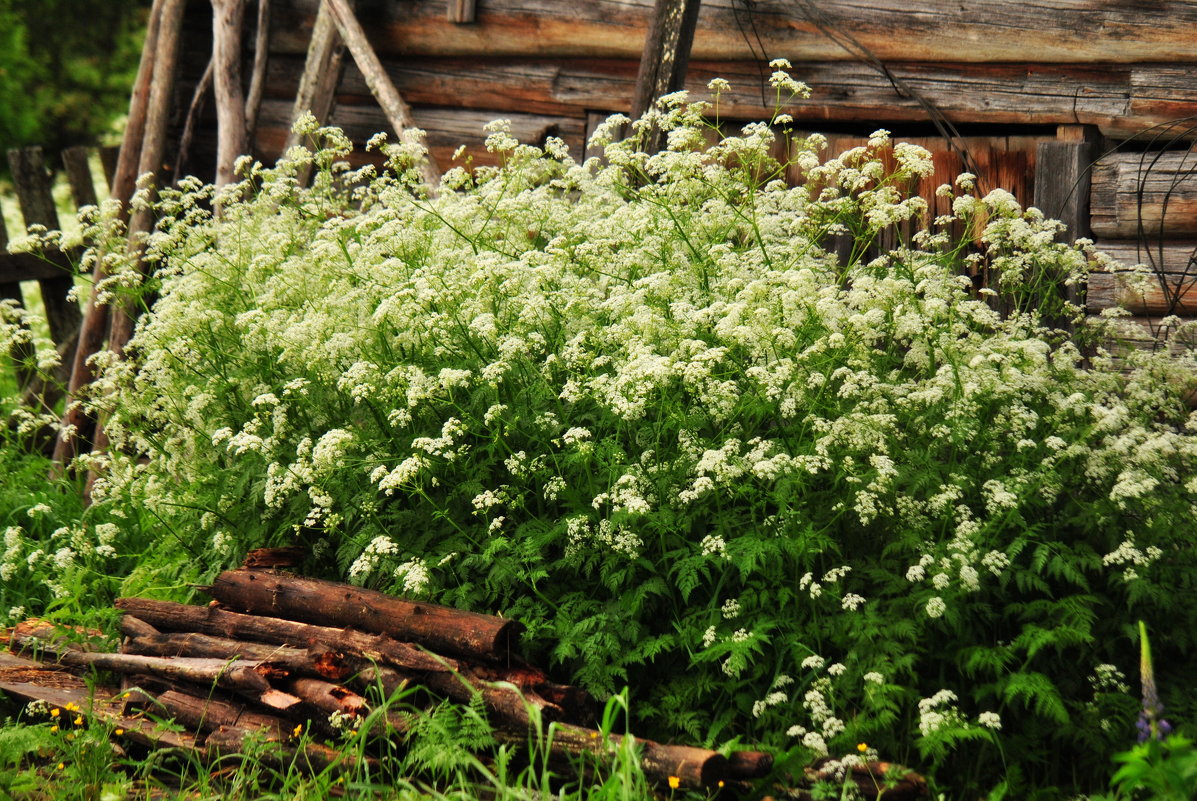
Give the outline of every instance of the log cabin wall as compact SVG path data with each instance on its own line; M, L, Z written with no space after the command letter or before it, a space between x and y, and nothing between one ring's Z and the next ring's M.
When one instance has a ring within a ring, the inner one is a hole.
M1092 236L1127 264L1148 263L1159 272L1158 288L1143 293L1115 273L1094 274L1086 300L1092 313L1121 304L1137 316L1146 339L1167 314L1197 315L1197 292L1187 292L1197 272L1197 182L1194 126L1177 120L1197 118L1197 3L1180 0L1048 0L1041 2L930 0L703 0L685 85L700 96L712 77L726 77L733 89L721 98L721 116L732 121L768 118L775 100L767 83L769 58L787 58L813 91L811 99L785 104L798 129L828 133L832 151L853 146L879 126L932 149L937 169L929 187L951 180L963 164L929 123L928 106L963 132L963 143L986 188L1001 187L1069 223L1073 236ZM493 118L508 118L519 140L536 143L557 135L580 157L588 134L609 113L629 111L653 0L358 0L355 11L387 73L412 110L441 169L447 169L458 146L466 143L476 164L488 162L481 127ZM269 162L283 151L321 0L271 0L263 99L251 143L255 156ZM329 123L342 127L359 144L389 125L351 57L341 61ZM211 4L190 0L185 24L183 68L176 90L181 118L212 52ZM211 179L216 149L215 115L209 100L181 169ZM254 3L250 1L243 44L246 83L254 53Z

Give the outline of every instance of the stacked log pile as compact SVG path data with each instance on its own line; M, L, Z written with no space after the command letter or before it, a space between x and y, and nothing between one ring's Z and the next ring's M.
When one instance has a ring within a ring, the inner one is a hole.
M220 574L204 592L216 599L207 607L136 598L117 599L124 639L119 653L102 652L44 621L26 620L10 633L10 655L0 659L0 691L64 707L73 702L142 743L220 754L240 754L250 741L272 743L274 760L340 771L356 765L354 758L321 742L344 724L369 726L369 735L402 743L412 729L411 701L483 703L498 742L525 745L534 716L550 728L549 757L566 772L583 756L601 759L632 735L608 734L594 728L592 700L580 688L559 684L514 653L521 625L515 621L392 597L349 585L290 576L271 570L245 568ZM760 751L737 751L728 756L706 749L634 738L646 778L664 788L745 789L771 773L772 756ZM873 795L876 782L893 772L886 763L869 763L848 775ZM923 796L926 784L914 773L908 773L882 797L890 800ZM91 669L121 676L121 687L87 688L72 674ZM184 731L155 728L150 719L173 719ZM825 777L813 766L803 778L805 784ZM385 701L403 693L406 712Z

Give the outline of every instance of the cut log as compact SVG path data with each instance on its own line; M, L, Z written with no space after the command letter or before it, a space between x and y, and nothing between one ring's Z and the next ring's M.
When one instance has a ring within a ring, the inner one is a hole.
M664 744L632 737L632 744L640 748L640 763L647 779L663 787L697 790L716 788L731 777L728 759L715 751L688 746ZM604 736L599 730L557 723L548 728L550 754L559 759L584 754L605 757L624 745L628 737L621 735ZM526 742L526 735L499 730L496 737L502 742L519 743Z
M335 713L351 718L365 717L369 709L366 699L343 686L318 679L298 678L287 683L288 691L327 717Z
M238 702L211 694L200 696L178 689L172 689L155 696L155 705L161 708L154 713L159 717L169 717L193 731L209 731L219 729L237 729L247 732L254 732L264 739L277 742L286 741L295 727L284 718L255 711Z
M1197 153L1190 151L1171 151L1156 153L1122 153L1106 156L1098 161L1092 177L1092 229L1097 238L1126 239L1144 235L1150 240L1162 235L1166 237L1192 236L1197 230Z
M220 573L205 592L227 606L253 613L292 617L306 622L349 626L407 641L418 642L431 650L466 656L501 659L510 653L523 626L515 621L451 608L434 604L403 600L375 591L327 581L292 577L251 570L237 570Z
M276 666L293 676L313 676L339 681L345 679L352 672L343 655L330 651L312 651L284 646L248 642L196 633L144 634L132 637L122 648L128 653L158 656L179 656L242 660L268 663Z
M731 779L743 781L763 778L769 774L772 769L774 761L773 755L765 752L757 751L732 751L728 758L728 774Z
M71 706L78 709L88 716L97 718L121 733L116 737L152 747L173 748L192 752L196 746L195 737L187 732L178 732L161 726L154 721L138 716L123 715L123 701L109 689L102 686L92 686L77 677L50 670L38 662L0 651L0 691L27 701L42 701L53 707L64 708Z
M865 4L852 0L826 0L817 4L828 27L848 31L880 61L975 61L1018 63L1196 63L1197 41L1190 33L1197 24L1197 8L1183 0L1107 3L1096 0L1079 0L1065 4L1013 4L999 0L980 0L966 4L944 0L929 0L916 6L896 0ZM561 3L550 0L488 0L481 23L462 27L446 20L444 0L415 0L402 4L374 4L368 23L381 54L488 56L561 56L638 58L654 0L591 0L585 3ZM761 48L768 56L804 60L850 61L855 57L825 36L805 14L804 6L787 0L758 0L749 9L755 42L743 34L743 4L731 0L704 2L693 47L694 59L751 60ZM298 53L304 51L318 0L280 0L278 17L289 22L275 37L276 47Z
M267 678L282 678L287 675L285 671L267 662L234 661L209 658L158 657L129 654L94 652L51 646L36 636L14 632L9 649L38 654L40 658L55 660L58 664L74 667L85 667L122 673L145 673L171 680L219 686L260 695L272 690Z
M161 629L171 631L194 631L231 638L248 638L262 642L337 651L415 671L435 671L456 670L461 666L454 660L430 655L408 644L395 641L389 637L268 617L242 614L209 607L200 607L148 599L118 598L115 603L117 608L144 620Z
M154 626L131 615L125 615L121 618L119 626L122 633L126 638L149 637L160 635L160 632Z
M410 108L391 82L347 0L324 0L327 4L340 35L345 42L368 86L384 112L393 131L400 136L407 130L415 127ZM429 188L435 190L440 180L440 171L430 153L428 159L421 166L422 178Z

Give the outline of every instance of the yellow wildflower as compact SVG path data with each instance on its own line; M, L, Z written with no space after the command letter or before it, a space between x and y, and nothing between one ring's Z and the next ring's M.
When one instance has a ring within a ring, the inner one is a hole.
M862 753L867 752L868 748L867 743L862 742L857 744L857 750Z
M678 789L680 785L680 778L677 776L672 776L672 775L668 777L668 784L671 789Z

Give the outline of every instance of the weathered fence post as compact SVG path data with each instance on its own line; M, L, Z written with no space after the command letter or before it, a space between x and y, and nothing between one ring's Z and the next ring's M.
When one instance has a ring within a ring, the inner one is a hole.
M22 394L32 383L35 376L33 370L27 366L26 361L33 354L32 346L28 344L19 344L12 347L9 352L18 384L18 389ZM24 306L24 298L19 280L9 280L6 275L0 282L0 301L15 300L19 305ZM8 237L6 225L2 214L0 214L0 254L6 254L8 243Z
M26 227L40 224L51 230L58 230L60 226L53 196L51 180L40 146L9 150L8 160ZM77 305L67 299L74 285L72 276L65 271L60 277L39 279L51 339L61 348L68 345L77 336L82 315Z
M459 24L474 23L476 20L476 0L448 0L447 7L447 20L452 23Z
M1041 142L1037 145L1033 204L1047 216L1062 221L1068 229L1057 236L1058 241L1068 242L1091 236L1090 221L1091 168L1100 134L1094 126L1060 125L1057 141ZM1060 288L1067 301L1075 304L1083 301L1083 288L1073 285Z
M331 114L335 97L335 92L341 76L346 48L335 25L331 10L326 3L320 2L306 58L305 66L296 95L291 117L291 129L288 133L284 150L300 144L300 137L294 130L294 125L301 115L310 112L320 124L326 124ZM306 184L310 177L310 167L301 171L296 177L300 184Z
M646 37L633 98L631 115L634 120L643 115L660 96L683 89L700 6L700 0L657 0ZM641 148L644 152L655 153L663 148L665 134L654 126Z

